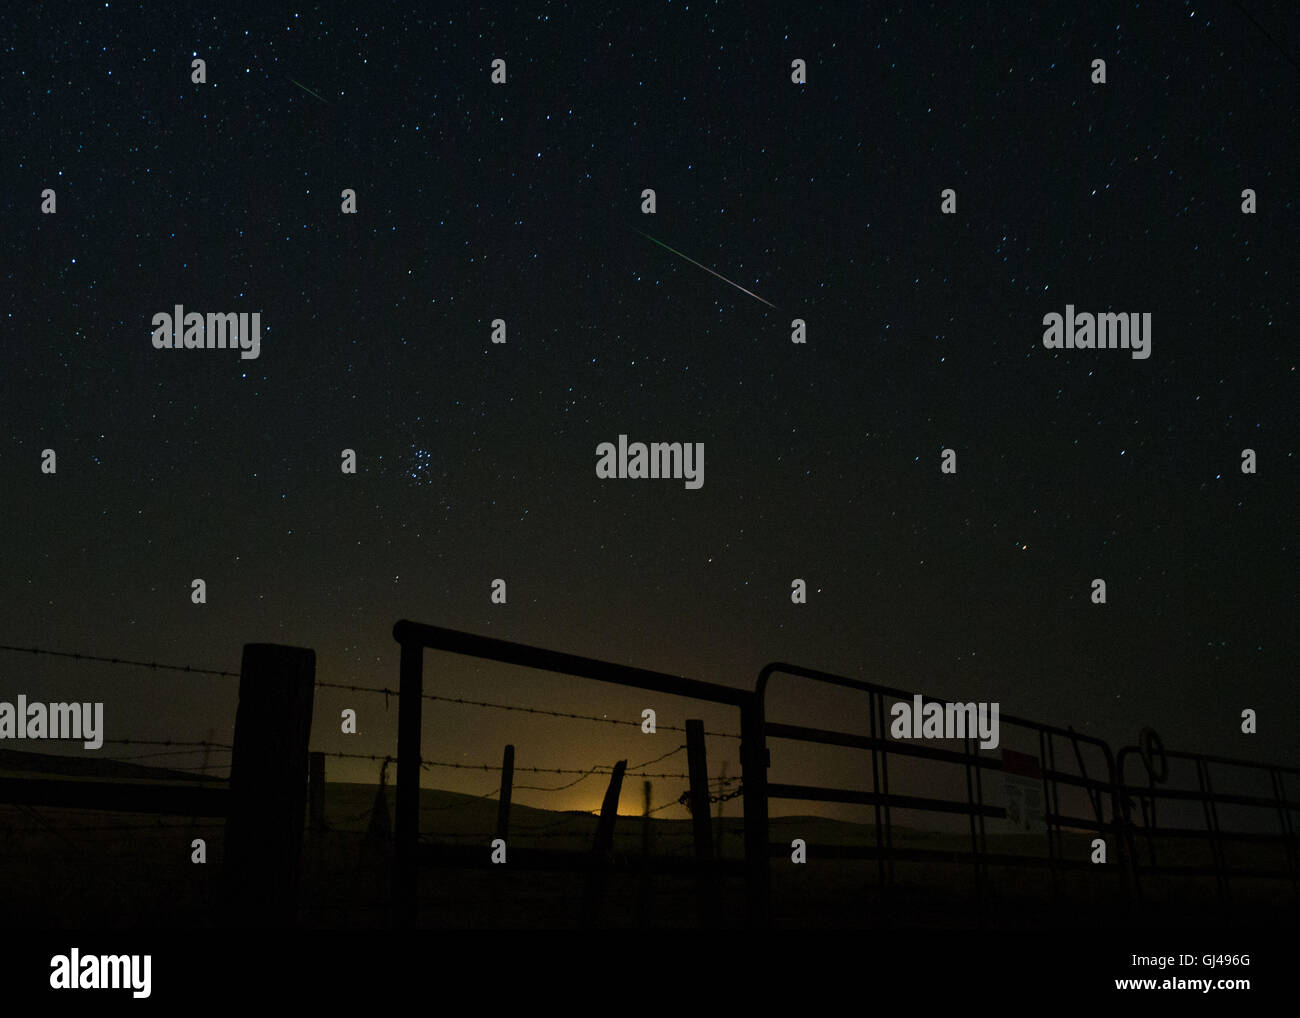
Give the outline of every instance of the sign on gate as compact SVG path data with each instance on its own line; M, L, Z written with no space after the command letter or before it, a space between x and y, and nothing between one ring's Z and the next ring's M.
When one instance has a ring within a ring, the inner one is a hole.
M1012 830L1022 833L1042 833L1045 829L1042 774L1038 758L1032 755L1005 749L1001 750L1003 778L1003 799L1006 812L1006 822Z

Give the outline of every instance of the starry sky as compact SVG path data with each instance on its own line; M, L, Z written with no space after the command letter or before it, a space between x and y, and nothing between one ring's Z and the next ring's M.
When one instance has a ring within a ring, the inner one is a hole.
M1128 745L1149 724L1170 748L1296 764L1296 344L1297 18L1256 2L1252 19L1229 3L931 4L528 4L526 13L473 5L147 5L112 2L77 6L23 3L4 12L4 396L0 411L0 642L236 670L246 641L315 647L321 681L395 687L399 617L744 687L774 658L953 699L998 700L1004 711ZM236 699L232 681L5 654L3 692L105 701L109 737L229 740ZM494 761L512 740L521 765L574 768L661 756L681 735L427 703L424 754L433 760ZM699 715L713 731L738 731L734 712L428 653L428 691L628 720L655 706L664 725ZM324 688L317 693L313 749L395 753L396 702ZM150 318L177 305L204 312L262 312L261 355L153 349ZM597 479L595 448L616 438L704 443L705 482ZM1043 315L1078 310L1152 313L1152 354L1042 348ZM864 731L866 706L787 679L774 684L768 717ZM813 768L796 744L774 749L772 778L870 784L852 754ZM596 779L525 801L561 809L598 807L603 783ZM430 772L425 783L479 793L496 786L491 773ZM738 772L736 740L710 739L710 773ZM772 303L771 308L636 233L647 233ZM376 765L336 761L331 776L374 781ZM338 732L342 708L358 709L359 734ZM1259 711L1258 735L1239 733L1244 707ZM941 189L956 190L958 214L940 215ZM1107 580L1108 604L1089 602L1092 578ZM808 581L808 604L790 603L793 578ZM807 321L807 344L790 343L791 319ZM42 189L56 189L57 214L40 214ZM208 604L191 604L192 578L206 580ZM357 475L340 472L342 449L357 450ZM957 451L957 474L940 474L942 449ZM356 190L358 214L340 213L342 189ZM507 320L507 343L490 343L492 319ZM488 600L496 577L507 580L507 605ZM790 82L793 59L807 60L807 85ZM1089 81L1092 59L1107 61L1107 84ZM57 451L57 475L39 471L44 448ZM507 84L489 82L493 59L506 60ZM1258 474L1240 472L1245 447L1257 451ZM1246 187L1257 190L1258 214L1239 210ZM641 214L642 189L656 190L657 213ZM192 59L206 60L207 83L191 82Z

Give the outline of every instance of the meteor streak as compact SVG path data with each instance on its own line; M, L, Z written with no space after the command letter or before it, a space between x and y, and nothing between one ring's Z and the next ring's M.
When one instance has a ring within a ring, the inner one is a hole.
M694 265L702 269L768 306L776 310L776 306L749 290L730 280L713 270L676 250L653 237L637 229L631 228L644 237Z
M329 104L329 102L310 89L295 80L291 77L286 75L288 79L301 89L307 92L320 101L326 104Z

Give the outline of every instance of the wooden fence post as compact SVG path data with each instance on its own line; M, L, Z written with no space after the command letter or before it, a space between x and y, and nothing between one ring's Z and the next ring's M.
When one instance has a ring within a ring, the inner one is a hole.
M765 722L761 700L756 698L741 708L741 730L742 793L746 872L747 923L752 929L766 929L770 924L770 887L769 826L767 788L768 753L765 740Z
M613 834L622 781L627 764L626 759L616 763L613 769L610 782L604 797L591 857L591 865L586 882L582 915L583 925L594 926L597 920L605 886L608 866L613 852Z
M499 797L496 837L508 841L509 818L512 790L514 754L515 750L513 744L507 744L504 749Z
M506 744L503 754L496 832L496 838L509 842L509 819L512 790L514 755L514 745ZM501 866L492 865L490 885L491 889L491 914L497 926L501 926Z
M729 793L729 783L727 779L727 763L724 759L720 769L720 796L717 807L715 842L715 859L721 864L723 857L723 836L725 828L724 815L726 799L722 797Z
M309 794L310 831L318 836L325 831L324 804L326 758L324 752L311 752L310 757Z
M713 860L713 841L711 831L706 751L703 721L688 719L686 725L690 797L697 869L697 900L700 924L707 927L717 926L720 919L720 904Z
M385 925L392 925L393 857L393 840L387 800L387 780L389 760L385 759L380 772L380 782L376 788L368 825L359 845L357 884L367 901L379 907L379 914L386 919Z
M641 868L638 883L637 908L638 927L644 928L648 925L649 879L649 871L651 844L651 807L652 785L648 779L643 782L643 810L642 833Z
M422 697L422 672L424 647L417 643L402 643L400 658L397 778L395 810L395 855L393 905L394 922L400 928L414 928L418 919L418 867L419 799L421 773Z
M307 754L313 707L315 659L314 650L273 644L246 644L243 653L229 787L230 804L225 829L223 880L225 920L233 926L289 926L294 922L307 793Z

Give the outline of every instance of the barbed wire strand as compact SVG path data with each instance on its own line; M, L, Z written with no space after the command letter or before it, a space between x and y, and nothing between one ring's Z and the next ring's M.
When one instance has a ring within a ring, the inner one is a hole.
M63 652L35 647L24 647L0 644L0 650L60 657L118 665L145 667L156 670L170 670L196 674L203 674L239 678L239 672L200 668L190 665L175 665L157 662L150 662L69 652Z
M667 753L655 758L636 765L629 769L634 773L644 767L657 763L674 755L686 749L687 745L683 744Z
M564 790L571 788L595 774L602 772L595 768L593 768L574 780L563 785L557 786L515 785L514 788L522 790L535 790L547 792L552 792Z
M193 747L221 749L233 749L233 745L229 744L206 741L191 742L187 741L167 740L121 739L103 739L104 744L125 745L147 745Z
M196 772L227 768L231 767L229 762L211 762L204 764L183 765L179 764L170 764L149 769L146 765L135 764L134 766L143 766L147 769L162 773L169 772ZM130 763L137 758L97 758L96 761ZM75 759L86 759L84 758L71 758ZM224 781L228 779L220 778Z
M80 825L57 825L51 828L40 826L22 826L8 825L0 829L17 833L37 831L67 832L71 831L82 832L133 832L182 829L187 830L224 828L225 824L221 822L205 822L191 823L148 824Z
M449 768L490 771L500 769L500 763L470 764L455 762L421 760L422 768L444 767ZM326 757L369 760L397 764L397 758L390 755L351 753L341 751L323 752ZM580 769L562 768L517 767L513 770L531 773L548 774L584 774L588 772ZM685 773L656 773L626 770L624 776L632 776L662 778L689 778ZM599 765L594 770L598 773L611 773L613 768L606 765Z
M94 757L95 761L106 762L127 762L139 760L190 755L205 751L193 749L164 751L116 757ZM232 753L232 749L218 750L218 752ZM67 759L90 759L86 757L67 757ZM228 763L214 764L210 766L228 766Z
M603 717L517 705L424 693L422 699L441 702L588 721L641 728L643 721ZM317 688L329 688L374 694L381 694L388 698L400 696L398 691L388 687L371 687L329 682L316 682ZM739 739L741 735L734 733L709 731L705 735ZM656 724L656 730L684 732L684 727Z

